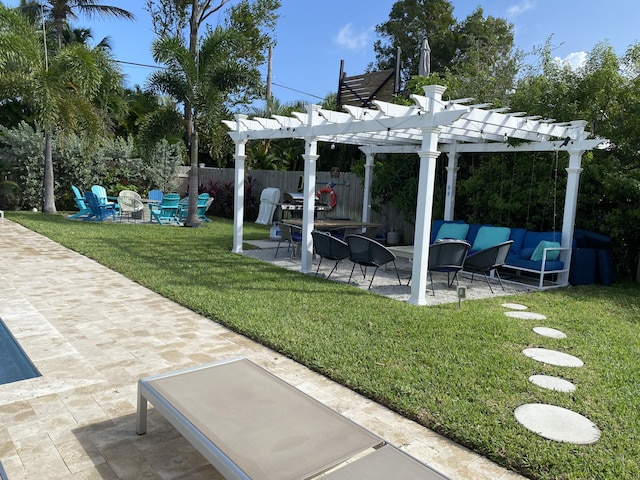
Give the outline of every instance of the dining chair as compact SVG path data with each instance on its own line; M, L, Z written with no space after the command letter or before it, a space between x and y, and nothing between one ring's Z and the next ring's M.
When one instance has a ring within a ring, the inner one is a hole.
M326 232L314 230L311 233L313 239L314 251L320 258L316 272L317 277L323 259L331 260L335 262L333 267L327 276L327 280L337 268L339 263L343 260L349 257L349 247L347 243L340 239L333 236Z
M389 263L393 263L398 279L400 285L402 285L395 261L396 257L394 253L378 242L368 237L360 235L348 235L345 240L349 248L349 259L354 262L349 279L350 283L356 264L360 265L363 274L363 278L366 278L366 267L375 267L375 269L368 288L370 289L376 274L379 267L383 266Z
M492 293L494 293L488 278L491 272L495 272L496 276L503 291L504 289L499 273L498 268L504 264L512 244L513 240L498 244L479 251L466 257L463 266L464 271L472 273L471 282L473 282L474 274L481 273L484 277Z

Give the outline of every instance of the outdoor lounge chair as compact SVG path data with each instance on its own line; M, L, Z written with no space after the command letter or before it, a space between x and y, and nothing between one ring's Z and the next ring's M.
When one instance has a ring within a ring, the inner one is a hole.
M138 381L138 404L136 428L137 434L145 434L147 430L147 405L149 401L226 479L261 480L279 479L286 480L313 478L349 460L354 461L330 474L334 480L359 478L376 479L400 478L408 480L442 480L446 477L389 445L384 440L246 359L238 358L144 378ZM377 470L381 471L370 476L358 473ZM346 477L340 473L343 468L349 468Z
M91 216L91 210L88 206L84 197L80 192L80 191L76 186L72 185L72 190L74 194L74 201L79 210L78 212L74 214L69 217L71 219L75 219L83 217Z
M481 250L466 257L463 267L464 271L472 273L471 282L473 282L474 274L481 273L484 277L492 293L494 293L488 278L491 272L495 272L496 276L503 291L505 291L497 268L503 266L514 240L510 240Z
M366 278L366 267L375 267L375 269L368 288L370 289L376 274L378 268L389 263L393 263L398 279L400 285L402 285L395 261L396 255L383 245L372 239L361 235L349 235L345 238L350 252L349 257L352 262L354 262L349 279L350 283L356 264L360 265L361 269L364 267L362 276Z
M457 240L446 240L437 242L429 246L429 255L428 270L431 282L432 294L435 296L432 272L436 272L447 273L447 286L451 287L454 280L456 281L456 285L458 285L458 272L462 270L465 259L470 248L470 244L465 241ZM453 278L449 278L451 273L453 273Z
M154 189L149 191L147 197L149 201L149 203L154 203L159 205L161 203L163 196L163 192L157 189Z
M203 193L198 195L197 208L197 212L196 212L198 220L206 222L212 221L208 218L207 218L206 214L214 199L207 193ZM179 204L180 208L179 213L179 218L181 222L187 219L188 214L189 196L187 196L180 200Z
M119 206L117 202L117 197L111 197L107 196L106 190L103 186L99 185L93 185L91 188L91 192L94 193L100 204L105 205L110 205L114 207L117 213L118 209L119 211Z
M313 239L313 243L315 252L320 258L316 272L317 277L323 259L333 260L335 262L333 267L327 276L327 280L337 268L341 260L349 257L349 247L346 242L325 232L314 230L311 234Z
M134 214L143 211L144 205L140 196L138 193L131 190L122 190L118 196L119 213L120 221L122 221L122 215L128 215L131 220Z
M91 215L84 218L82 220L101 221L111 217L115 222L116 216L116 205L112 203L106 204L102 204L92 191L85 191L85 197L86 201L91 211Z
M179 206L180 196L176 193L170 193L163 196L161 205L149 204L150 212L150 220L152 224L154 219L161 225L170 224L179 224Z

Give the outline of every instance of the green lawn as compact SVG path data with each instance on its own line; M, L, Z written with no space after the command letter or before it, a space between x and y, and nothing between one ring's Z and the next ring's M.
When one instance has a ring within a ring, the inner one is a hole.
M504 317L503 297L464 302L461 311L456 303L432 307L417 307L342 284L282 269L230 252L232 244L232 223L220 219L196 229L127 224L72 222L61 216L7 211L7 218L25 225L226 326L275 349L292 358L507 467L538 479L640 479L640 365L640 286L620 283L611 287L573 287L510 297L507 301L521 303L549 318L542 323ZM512 415L515 408L529 402L544 402L568 408L589 417L602 431L602 437L595 445L579 446L545 440L520 426ZM547 366L526 357L520 352L527 347L554 348L580 357L586 366L576 369ZM531 374L559 375L578 386L572 395L537 388L527 380ZM539 325L560 329L569 335L567 339L557 340L533 334L531 327ZM247 223L244 239L267 238L269 228Z

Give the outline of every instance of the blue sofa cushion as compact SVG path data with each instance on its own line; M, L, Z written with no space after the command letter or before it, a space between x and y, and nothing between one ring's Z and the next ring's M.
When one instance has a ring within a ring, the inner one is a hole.
M523 244L523 248L536 248L541 241L548 241L561 242L561 232L534 232L528 231L525 236Z
M556 248L561 246L559 242L546 241L544 240L540 242L531 255L530 259L534 261L542 260L545 247L546 248ZM552 250L547 252L546 260L558 260L560 252L556 250Z
M521 250L524 244L524 238L527 233L527 230L523 228L511 228L511 233L509 239L514 241L511 247L510 254L521 255ZM529 255L533 252L530 252L529 254Z
M444 223L440 228L437 234L435 239L436 241L444 239L448 239L465 240L467 236L469 229L469 225L465 223Z
M522 248L519 253L519 257L526 260L531 260L531 257L535 249L531 248ZM511 251L510 254L508 255L511 255Z
M511 266L530 269L540 271L542 268L542 260L536 261L521 258L520 256L509 255L507 258L506 264ZM545 270L547 271L562 270L564 267L564 263L559 260L548 260L545 264Z
M482 250L501 243L508 241L511 232L509 227L494 227L484 226L479 229L472 246L471 250L476 251Z
M470 245L473 245L476 237L480 229L484 226L493 226L490 224L469 224L469 229L466 240Z
M435 243L437 234L443 225L448 224L466 224L465 220L455 220L451 221L443 220L434 220L432 224L430 239L431 244Z

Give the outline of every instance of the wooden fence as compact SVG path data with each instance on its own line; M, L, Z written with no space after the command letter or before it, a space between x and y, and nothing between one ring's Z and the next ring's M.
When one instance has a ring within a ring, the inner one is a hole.
M336 207L329 212L325 212L324 216L358 219L362 219L362 212L364 191L363 180L354 174L342 172L338 178L332 178L330 172L316 172L316 192L330 183L337 198ZM257 196L266 187L278 188L281 192L298 192L298 188L302 185L303 172L264 170L246 170L247 175L256 183ZM398 230L402 235L405 243L411 243L413 236L413 226L402 218L391 205L387 205L382 213L371 211L371 221L382 225L378 233L385 233L392 229ZM206 186L210 182L219 184L234 183L234 170L217 168L201 167L199 171L199 183ZM180 193L185 194L187 190L189 171L190 167L181 167L179 174L179 183ZM329 199L324 197L320 200L328 203ZM324 214L319 213L319 218Z

